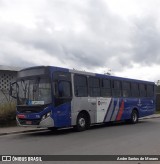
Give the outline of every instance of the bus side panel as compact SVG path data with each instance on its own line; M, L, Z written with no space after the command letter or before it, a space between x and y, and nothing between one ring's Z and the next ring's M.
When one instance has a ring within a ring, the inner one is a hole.
M73 97L72 102L72 107L71 111L72 119L72 125L76 125L77 117L79 113L79 112L84 111L88 112L88 113L90 117L91 123L95 123L96 106L96 98L86 97Z
M156 110L155 101L156 100L152 98L148 98L148 104L147 102L148 110L147 114L150 115L154 114Z
M137 106L138 100L138 98L125 98L123 99L124 103L124 110L121 120L127 120L131 118L131 114L133 109L136 108L138 111L139 113L139 107Z
M119 109L119 100L118 99L112 98L106 113L104 120L104 122L108 122L112 120L113 121L115 121L117 114L117 113ZM116 116L115 117L115 118L112 117Z
M138 105L140 110L139 111L139 117L142 117L147 116L153 114L154 114L155 110L155 102L153 98L142 98L140 99L139 100Z
M138 104L138 100L137 98L133 99L129 98L112 98L112 100L108 109L105 117L104 122L114 121L118 121L130 119L131 117L132 110L135 108L138 109L137 102Z
M116 121L127 120L131 118L131 114L133 110L133 109L137 109L139 114L139 117L143 117L154 113L155 109L155 104L153 100L153 99L146 98L142 99L138 98L112 98L107 108L106 112L104 116L104 122ZM72 108L73 106L72 113L72 125L75 125L76 123L76 119L79 112L83 110L87 111L90 115L91 119L91 123L97 123L96 120L96 114L98 109L96 107L96 99L97 98L74 98L72 102ZM87 101L89 100L93 100L91 101ZM95 99L95 101L93 101L94 99Z
M54 109L54 121L55 127L66 127L71 126L71 103L69 102L70 103L66 103L59 106Z
M117 121L124 120L122 119L127 119L129 114L128 115L128 110L126 110L126 109L125 105L126 106L125 102L123 98L112 98L112 99L109 106L104 119L104 122Z
M150 115L154 113L155 111L155 104L153 99L151 98L129 98L127 99L128 98L124 99L124 112L121 119L122 120L130 119L131 118L131 114L133 109L137 109L138 110L139 118L142 117Z

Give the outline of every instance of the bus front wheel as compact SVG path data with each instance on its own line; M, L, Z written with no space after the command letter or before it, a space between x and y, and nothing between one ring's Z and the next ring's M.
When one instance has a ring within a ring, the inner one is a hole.
M75 127L77 131L83 131L89 128L90 124L89 123L89 119L85 113L80 113L77 118L77 120L76 127Z

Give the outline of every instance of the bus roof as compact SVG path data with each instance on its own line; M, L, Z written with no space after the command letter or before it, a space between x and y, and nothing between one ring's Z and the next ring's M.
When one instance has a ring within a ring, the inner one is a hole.
M141 83L148 83L155 84L154 82L142 80L135 79L122 77L115 76L103 74L89 72L77 70L75 69L70 69L61 67L51 66L35 66L33 67L29 67L21 70L19 71L24 71L34 69L39 69L43 68L50 69L53 71L57 71L68 72L84 75L93 76L101 78L113 79L114 80L129 81Z

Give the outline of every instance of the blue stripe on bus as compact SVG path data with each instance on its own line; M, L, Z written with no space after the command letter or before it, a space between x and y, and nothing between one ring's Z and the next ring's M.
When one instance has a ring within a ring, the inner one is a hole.
M112 115L112 114L114 107L114 99L112 99L107 112L105 117L104 122L109 122Z
M110 107L112 103L113 99L111 97L111 100L106 113L104 119L103 123L104 122L107 122L105 121L109 112Z
M115 121L120 108L120 104L119 106L120 102L118 98L117 101L116 105L114 109L114 113L113 111L111 119L110 121Z

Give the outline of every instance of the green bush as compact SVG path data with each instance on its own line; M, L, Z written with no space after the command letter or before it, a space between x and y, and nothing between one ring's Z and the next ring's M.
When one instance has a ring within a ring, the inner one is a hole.
M11 120L15 119L16 113L16 103L11 102L13 103L8 103L0 104L0 120Z

